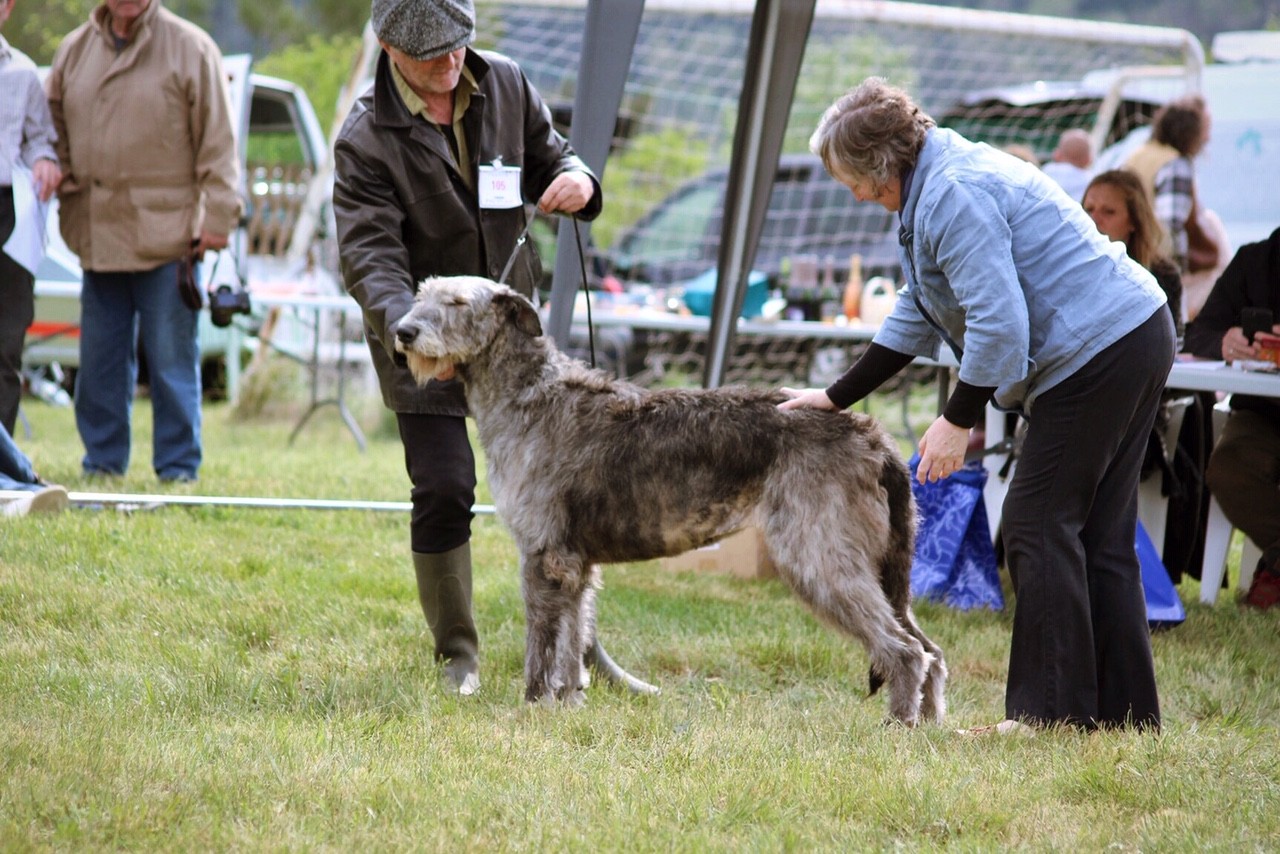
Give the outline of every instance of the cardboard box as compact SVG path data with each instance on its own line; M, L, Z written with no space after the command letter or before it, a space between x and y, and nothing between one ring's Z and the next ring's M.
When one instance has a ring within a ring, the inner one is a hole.
M753 526L748 526L716 543L675 556L662 559L661 564L664 569L677 572L690 571L699 571L729 573L741 578L752 579L770 578L776 576L776 570L765 545L761 531Z

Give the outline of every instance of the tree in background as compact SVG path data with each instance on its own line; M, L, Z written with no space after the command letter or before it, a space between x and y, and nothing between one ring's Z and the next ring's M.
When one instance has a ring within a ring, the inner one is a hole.
M312 32L301 42L287 46L269 55L254 65L254 71L292 81L304 86L326 136L330 134L340 90L347 81L359 53L362 33L358 29L352 34L339 34L326 37Z

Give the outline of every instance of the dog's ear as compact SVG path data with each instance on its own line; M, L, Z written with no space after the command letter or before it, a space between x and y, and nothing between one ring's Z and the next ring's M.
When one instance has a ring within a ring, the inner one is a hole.
M530 337L540 337L543 333L541 325L536 309L527 299L513 291L495 293L493 300L496 309L505 313L505 317L519 330Z

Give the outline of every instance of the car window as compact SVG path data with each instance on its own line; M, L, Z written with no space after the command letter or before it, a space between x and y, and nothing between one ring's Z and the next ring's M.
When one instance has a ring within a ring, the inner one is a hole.
M1062 132L1074 128L1090 129L1095 125L1102 98L1079 97L1069 99L1041 101L1029 104L1012 104L998 100L987 100L956 106L947 111L939 120L939 125L953 129L968 139L1000 147L1015 144L1029 145L1042 161L1049 159ZM1121 100L1112 124L1107 133L1104 145L1117 141L1133 129L1149 123L1158 105L1154 103L1126 98Z

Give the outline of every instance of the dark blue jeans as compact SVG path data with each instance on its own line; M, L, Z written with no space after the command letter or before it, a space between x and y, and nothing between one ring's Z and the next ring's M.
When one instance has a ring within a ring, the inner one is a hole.
M39 491L43 487L38 484L36 474L28 457L20 450L7 430L0 429L0 489L8 490Z
M179 262L175 261L146 272L101 273L85 270L81 298L80 362L75 387L76 424L86 450L82 463L85 473L124 474L129 464L131 445L131 413L137 377L137 343L146 350L154 424L152 463L160 479L195 479L202 459L201 434L201 389L197 313L182 302L177 283Z
M1089 728L1131 725L1158 729L1160 714L1139 561L1135 549L1138 486L1145 449L1175 352L1175 335L1170 313L1163 307L1153 317L1093 359L1072 377L1037 397L1012 483L1004 503L1002 531L1016 598L1006 700L1006 717L1041 723L1067 723Z

